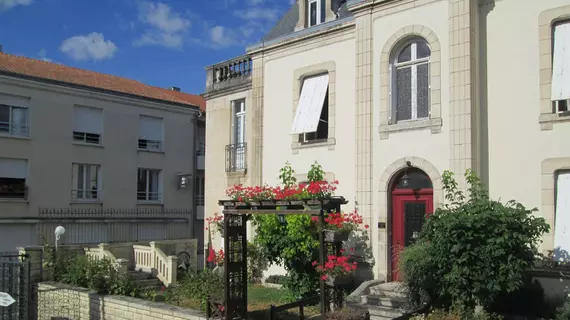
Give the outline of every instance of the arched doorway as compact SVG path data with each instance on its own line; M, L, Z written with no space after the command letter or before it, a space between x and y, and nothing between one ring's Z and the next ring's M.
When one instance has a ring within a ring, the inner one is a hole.
M426 173L419 169L414 167L409 166L403 169L394 176L391 183L391 193L389 196L391 212L391 235L390 239L391 243L390 249L391 259L391 277L392 281L399 281L400 277L398 271L399 254L405 247L411 244L421 229L425 220L426 216L433 213L433 187L432 182Z

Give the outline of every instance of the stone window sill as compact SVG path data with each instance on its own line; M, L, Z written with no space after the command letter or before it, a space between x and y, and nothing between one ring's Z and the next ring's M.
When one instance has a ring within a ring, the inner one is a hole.
M73 141L72 144L75 145L80 146L93 147L100 148L104 148L104 147L100 142L99 144L76 141Z
M411 130L430 129L432 134L436 134L441 132L442 120L441 118L434 118L432 119L428 119L413 121L403 122L394 124L380 125L378 129L380 134L380 139L387 139L390 133L402 132Z
M570 112L566 112L558 114L554 113L550 113L542 114L539 117L539 121L541 128L542 131L548 130L552 130L555 123L559 123L570 122Z
M139 149L141 148L137 149L138 152L150 153L159 154L164 154L166 153L162 150L143 149Z
M13 135L5 133L0 133L0 138L14 139L19 140L30 140L32 139L28 136L23 136Z
M226 172L227 177L236 178L238 178L245 177L247 173L247 170L243 170L241 171L236 171Z
M322 147L328 147L328 150L335 150L336 140L335 138L328 138L328 139L321 141L305 143L297 142L292 143L291 148L293 152L293 154L298 154L299 149L306 149Z
M29 202L28 200L24 199L18 199L4 198L0 198L0 203L19 203L28 204Z

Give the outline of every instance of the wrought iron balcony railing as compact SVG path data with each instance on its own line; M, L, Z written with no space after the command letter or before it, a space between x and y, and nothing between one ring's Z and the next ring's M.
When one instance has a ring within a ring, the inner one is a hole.
M225 149L226 155L226 172L235 172L246 171L247 167L246 161L247 147L247 143L240 143L234 144L226 145Z

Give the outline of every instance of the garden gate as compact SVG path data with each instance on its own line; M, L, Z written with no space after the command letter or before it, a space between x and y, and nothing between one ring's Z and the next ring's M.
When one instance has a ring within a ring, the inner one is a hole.
M21 255L17 253L0 253L0 320L25 320L29 319L30 302L31 294L30 269L30 263L27 255Z
M223 301L208 301L207 314L208 319L239 320L247 319L247 229L246 222L252 214L292 215L297 214L318 216L320 223L324 224L325 214L332 212L341 212L341 206L349 202L342 197L331 197L322 199L288 200L263 200L256 202L252 201L248 203L230 200L220 200L219 205L224 207L224 246L225 250L224 265L224 279L225 287ZM329 253L334 254L339 254L342 245L325 241L325 231L320 231L319 236L320 249L319 254L320 265L324 265L326 257ZM329 291L324 280L320 280L320 300L321 314L325 314L328 310L330 299ZM334 291L334 301L341 302L342 297L339 292Z

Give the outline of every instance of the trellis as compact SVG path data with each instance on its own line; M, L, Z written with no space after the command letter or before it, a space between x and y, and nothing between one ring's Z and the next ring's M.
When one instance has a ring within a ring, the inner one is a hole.
M342 197L331 197L323 199L286 200L273 200L253 201L248 203L229 200L220 200L218 205L223 206L224 222L224 281L225 285L223 301L209 301L208 306L208 319L237 320L247 319L247 307L248 303L247 294L247 228L246 223L252 214L307 215L318 216L320 223L324 225L325 215L330 212L341 212L341 206L349 202ZM332 251L339 256L341 252L342 242L327 242L324 229L319 234L319 264L324 266L327 252ZM329 311L330 299L325 281L320 279L320 309L322 315ZM342 295L339 289L335 289L333 298L338 306L342 306Z

